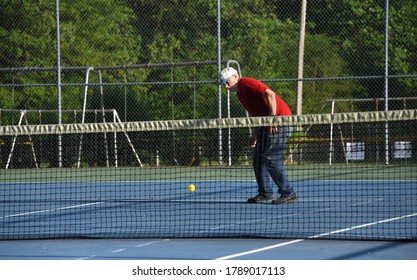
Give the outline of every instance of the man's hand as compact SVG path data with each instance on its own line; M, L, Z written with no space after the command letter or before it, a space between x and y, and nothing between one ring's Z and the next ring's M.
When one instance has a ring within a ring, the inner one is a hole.
M269 128L269 134L272 135L278 132L279 128L276 126L272 126L270 127Z
M254 148L256 145L257 139L257 135L259 128L253 128L252 130L252 134L249 140L249 144L251 148Z

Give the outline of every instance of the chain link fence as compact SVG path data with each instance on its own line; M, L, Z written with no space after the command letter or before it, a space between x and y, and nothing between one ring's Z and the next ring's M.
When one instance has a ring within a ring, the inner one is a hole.
M396 110L417 108L417 20L415 16L417 8L413 0L394 1L382 0L317 0L307 2L304 43L303 80L298 78L301 11L301 1L293 0L216 0L60 0L42 0L34 1L10 0L0 2L0 125L39 124L166 120L238 117L246 115L234 94L217 85L218 71L229 64L239 69L242 76L259 78L277 92L289 105L295 115L297 108L297 87L302 80L302 114L384 110Z

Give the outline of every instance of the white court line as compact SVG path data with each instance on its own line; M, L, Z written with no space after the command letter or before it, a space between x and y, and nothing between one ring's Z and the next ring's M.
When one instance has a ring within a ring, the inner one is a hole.
M118 253L126 250L126 248L122 248L120 249L118 249L111 252L113 253Z
M151 245L157 243L164 242L162 241L166 241L169 239L164 239L166 240L159 241L149 242L144 244L136 245L135 248L143 247L146 246ZM120 249L118 249L111 252L113 253L118 253L126 250L126 248L122 248Z
M256 253L269 250L276 248L285 246L304 241L307 239L316 239L321 237L339 233L353 230L371 226L378 224L381 224L393 221L417 216L417 213L413 213L406 215L392 218L364 224L346 228L328 232L308 237L305 239L298 239L287 242L282 243L257 249L239 253L218 258L215 260L224 260L231 259L242 256Z
M256 253L269 250L280 247L304 241L304 239L297 239L291 241L273 245L249 251L243 252L236 254L226 256L214 259L217 260L224 260L231 259L242 256Z
M265 222L269 220L278 218L287 217L293 217L303 215L307 213L309 214L313 213L320 212L328 211L334 209L338 209L341 207L327 207L329 208L324 208L322 209L305 212L301 212L297 213L284 215L274 216L267 218L255 219L247 221L234 223L232 224L219 226L204 230L198 232L203 233L226 228L233 227L237 225L253 223L261 222ZM376 202L383 201L383 199L377 199L375 200L369 200L348 205L349 207ZM313 200L307 200L303 199L303 201L315 201Z
M83 258L79 258L76 260L85 260L90 259L96 257L96 255L90 255L92 256L81 257Z
M143 247L146 246L161 242L168 241L168 239L164 239L166 240L162 240L151 242L149 242L144 244L136 245L135 248ZM118 253L126 250L126 248L122 248L120 249L119 249L111 251L113 253Z
M89 203L76 205L64 207L49 209L34 211L21 213L8 215L4 216L0 216L0 219L23 216L31 215L41 213L46 213L51 212L64 210L78 208L89 206L98 205L98 204L102 204L105 202L95 202L93 203Z
M372 226L377 224L381 224L397 220L408 218L412 217L417 216L417 213L412 213L414 214L410 214L402 216L392 218L374 222L356 226L346 228L333 231L316 235L308 237L308 238L312 239L330 235L344 232L362 228Z
M136 245L135 248L143 247L158 243L163 242L169 241L169 239L165 239L163 240L159 240L142 244ZM95 254L88 256L79 258L76 260L85 260L94 258L97 256ZM118 249L111 252L113 253L118 253L127 250L127 248L122 248L120 249Z
M169 241L169 239L165 239L163 240L155 241L142 244L136 245L135 248L143 247L158 243L162 242Z

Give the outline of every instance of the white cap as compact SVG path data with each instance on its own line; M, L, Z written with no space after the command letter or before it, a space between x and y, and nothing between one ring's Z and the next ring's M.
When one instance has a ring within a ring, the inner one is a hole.
M220 85L222 85L228 81L233 75L238 74L236 69L235 69L231 67L226 67L228 68L224 68L219 75Z

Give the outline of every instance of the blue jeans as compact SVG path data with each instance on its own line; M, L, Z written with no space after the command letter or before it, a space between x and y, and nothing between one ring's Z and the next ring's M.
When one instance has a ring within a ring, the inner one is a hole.
M282 158L286 144L293 130L293 126L280 126L277 133L269 136L269 127L260 127L257 134L257 140L256 145L253 151L253 167L258 187L258 194L273 195L273 191L270 185L269 175L278 187L278 193L285 196L294 192L293 188L290 186L283 163Z

